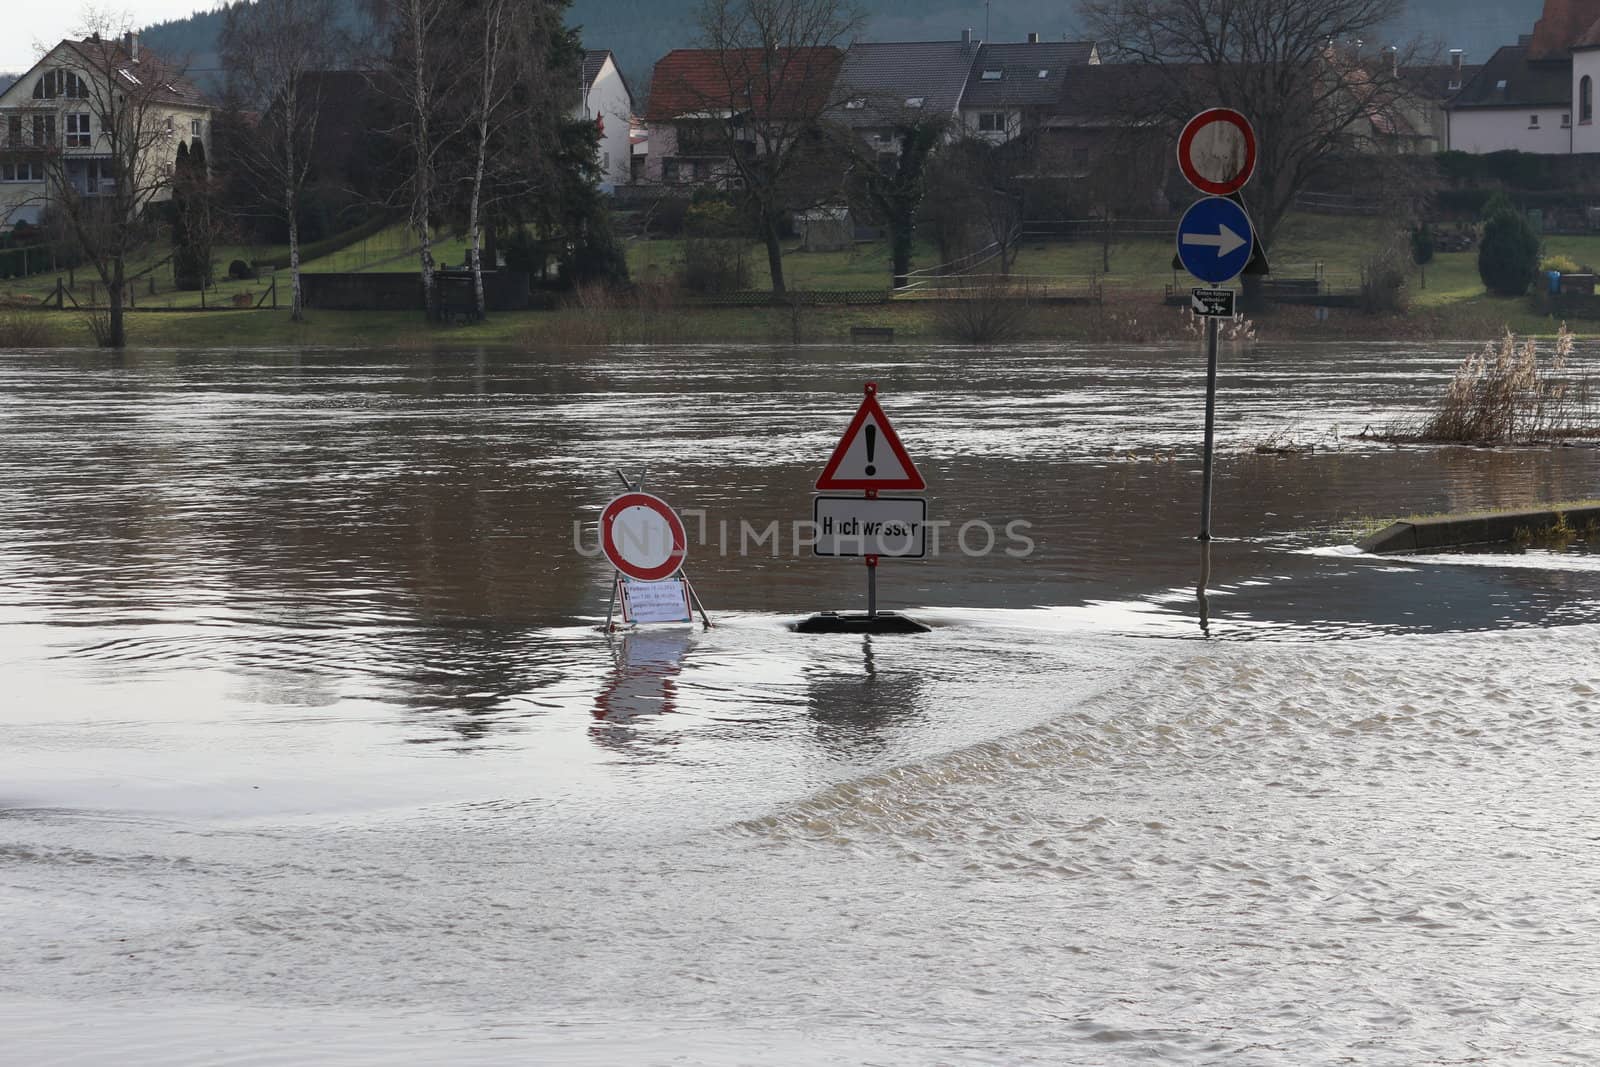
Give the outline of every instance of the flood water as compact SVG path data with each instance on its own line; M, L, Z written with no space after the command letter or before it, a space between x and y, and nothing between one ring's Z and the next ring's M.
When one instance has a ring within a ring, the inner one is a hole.
M1415 417L1442 389L1462 346L1261 344L1223 354L1216 501L1205 599L1197 597L1203 357L1190 347L611 349L574 352L152 351L0 354L0 1055L16 1063L1590 1063L1600 1059L1600 659L1600 558L1589 544L1379 559L1349 545L1385 517L1600 496L1597 450L1392 447L1354 436ZM917 637L801 637L787 627L810 610L864 607L864 567L795 548L790 523L810 517L811 486L870 380L929 484L929 518L951 522L935 559L883 562L879 600L935 627ZM717 625L601 636L611 571L588 551L620 469L691 515L688 572Z

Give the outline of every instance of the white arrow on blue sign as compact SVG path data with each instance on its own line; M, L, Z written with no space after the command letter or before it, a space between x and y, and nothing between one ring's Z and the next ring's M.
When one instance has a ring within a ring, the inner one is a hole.
M1207 197L1196 202L1183 215L1178 227L1177 248L1180 261L1191 274L1207 283L1218 284L1238 276L1250 260L1254 245L1253 229L1246 213L1235 201L1221 197Z

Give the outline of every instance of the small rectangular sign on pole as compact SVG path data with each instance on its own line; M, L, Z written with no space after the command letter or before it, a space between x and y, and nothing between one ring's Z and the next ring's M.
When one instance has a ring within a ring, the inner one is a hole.
M1191 308L1196 315L1209 318L1233 318L1235 314L1235 291L1228 289L1195 288L1191 290Z
M923 558L926 554L926 499L905 497L889 498L870 498L835 496L814 497L814 518L817 538L813 553L820 556L848 557L875 556L899 558Z

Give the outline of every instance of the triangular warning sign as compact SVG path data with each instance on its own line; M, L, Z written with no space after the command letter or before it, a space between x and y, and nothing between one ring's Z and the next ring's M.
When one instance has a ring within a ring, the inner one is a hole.
M815 484L817 490L923 490L926 484L877 401L875 388L869 386L866 396Z

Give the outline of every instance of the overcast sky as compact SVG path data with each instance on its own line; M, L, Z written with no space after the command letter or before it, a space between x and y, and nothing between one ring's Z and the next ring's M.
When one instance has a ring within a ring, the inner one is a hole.
M5 32L0 35L0 72L20 73L31 67L41 54L39 46L50 47L82 28L85 22L86 5L79 0L6 0ZM174 18L185 17L197 10L209 10L214 4L209 0L123 0L97 6L100 10L118 12L108 20L114 24L126 23L134 28Z

